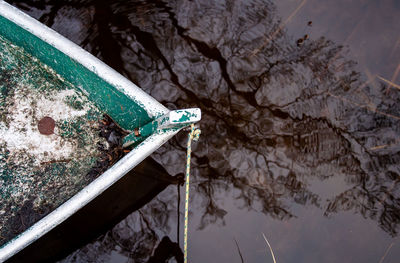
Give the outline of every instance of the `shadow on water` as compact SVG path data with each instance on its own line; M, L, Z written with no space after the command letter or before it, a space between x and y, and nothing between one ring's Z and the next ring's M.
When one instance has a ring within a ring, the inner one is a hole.
M97 237L101 233L112 227L132 212L137 210L154 198L170 184L177 184L181 179L171 176L163 169L161 165L149 157L122 178L98 197L78 211L66 221L62 223L38 240L7 261L8 262L53 262L61 259L71 253L76 249ZM137 236L130 236L130 241L119 242L119 237L111 233L105 235L122 247L130 247L131 244L139 243L144 239L149 247L147 252L152 251L156 238L155 233L142 233ZM159 254L163 255L162 251L169 247L174 248L174 243L168 237L164 237ZM171 252L172 257L183 253L175 248L176 252ZM146 222L145 218L141 222Z
M400 219L400 125L400 94L397 87L376 76L366 76L357 69L356 62L349 59L350 49L323 37L313 38L312 34L300 43L288 33L274 3L267 1L187 1L165 2L160 0L140 1L15 1L15 5L52 27L116 69L169 108L201 107L203 114L201 139L194 148L191 212L194 245L190 248L195 261L200 261L202 243L211 243L216 247L222 246L218 240L203 240L194 237L214 225L240 235L226 218L235 211L249 211L249 215L240 219L242 228L251 233L260 233L262 229L276 233L275 240L281 239L278 233L292 228L301 220L317 222L314 228L325 227L326 219L339 231L331 234L333 240L347 239L346 235L341 236L341 226L356 220L361 227L354 234L356 239L378 225L383 243L393 245L398 235ZM133 213L103 236L67 257L64 262L123 260L132 259L136 262L146 262L163 235L176 239L176 192L168 189L137 213ZM185 156L185 134L180 134L158 150L153 156L173 175L183 171ZM296 262L296 255L324 260L324 251L317 255L291 246L280 240L277 250L282 256L287 252L287 261ZM239 259L229 233L224 240L233 244L227 256L210 251L209 257L219 261ZM368 237L367 243L376 263L387 249L375 239ZM256 222L272 221L279 230L272 231L267 224L254 231ZM365 259L362 250L354 249L354 254L347 258ZM392 50L393 58L399 58L399 44ZM309 32L312 25L304 21L304 29L299 33ZM333 243L327 250L342 249ZM303 239L294 233L289 239ZM340 219L344 213L350 216L344 221ZM396 82L399 66L397 72L391 82ZM264 261L265 257L254 260Z

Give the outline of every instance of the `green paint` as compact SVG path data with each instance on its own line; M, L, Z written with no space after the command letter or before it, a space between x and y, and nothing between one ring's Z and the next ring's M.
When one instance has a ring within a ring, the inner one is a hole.
M187 122L191 120L192 117L197 117L197 115L186 110L179 110L175 111L182 114L180 118L181 119L176 120L174 120L171 122L178 123Z
M36 57L52 68L59 74L76 86L84 90L88 93L89 99L95 102L98 107L109 115L113 120L117 122L120 127L127 130L132 130L136 127L142 126L151 121L151 119L145 110L126 95L121 92L94 73L55 48L5 18L0 15L0 34L7 38L13 43L23 48L29 53Z
M56 74L53 70L0 35L0 174L0 245L14 237L16 233L11 229L21 223L21 213L28 213L26 204L30 202L29 208L41 215L43 209L54 209L85 187L93 178L86 175L102 157L97 144L107 145L106 140L99 136L99 123L104 115L82 92L74 88L73 84ZM37 124L44 114L48 115L56 120L55 134L51 135L50 143L60 141L47 151L42 150L34 140L41 136L37 129ZM70 152L66 157L52 154L56 152L62 153Z
M178 110L172 111L154 120L143 126L137 128L140 134L138 137L134 132L126 136L123 140L123 147L127 147L129 146L136 145L152 134L155 133L163 132L167 130L177 130L186 126L198 120L200 116L199 115L199 109L187 109L185 110Z
M82 110L83 108L83 103L81 99L76 96L67 96L66 99L66 103L73 108L77 110Z
M123 146L126 147L130 147L135 146L139 143L145 140L146 138L155 133L161 133L169 131L175 131L188 126L188 124L186 123L176 123L175 122L173 126L168 126L165 128L159 128L163 126L160 124L166 124L165 119L169 119L168 118L164 118L163 117L161 121L157 120L151 122L142 127L139 128L139 130L140 136L136 136L134 132L128 135L123 138Z
M36 99L29 100L30 105L25 108L31 116L24 127L19 127L18 133L28 136L32 134L39 120L38 111L41 102L39 98L51 99L56 94L64 92L62 104L67 105L70 109L83 112L82 115L74 115L56 120L56 134L50 135L76 147L67 159L38 162L40 155L35 155L28 149L11 150L7 148L10 142L0 138L0 196L3 200L0 204L0 245L15 235L10 228L23 207L31 207L36 210L45 207L53 209L70 198L94 179L86 176L101 157L97 145L108 145L103 138L99 138L98 124L103 113L107 114L123 129L132 131L138 127L141 136L137 137L132 133L124 138L124 142L131 142L136 145L152 134L179 129L189 124L180 122L188 122L195 114L184 111L181 117L171 125L169 117L165 116L155 120L137 103L125 94L79 63L45 42L0 15L0 132L13 127L13 115L22 95L28 97L33 95ZM9 46L13 46L11 54L3 55ZM47 151L39 154L46 156ZM61 146L62 151L68 149Z
M157 131L159 124L157 120L155 120L143 126L138 128L140 136L136 136L134 132L124 137L123 141L123 145L127 144L136 146L139 142L141 142L146 138Z

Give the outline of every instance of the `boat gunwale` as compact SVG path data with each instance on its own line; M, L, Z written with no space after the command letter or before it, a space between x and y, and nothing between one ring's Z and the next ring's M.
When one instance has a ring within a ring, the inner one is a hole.
M153 152L176 134L179 130L172 129L164 132L151 135L144 141L134 148L125 156L105 172L80 191L49 214L40 220L32 226L0 248L0 262L3 262L26 247L64 221L103 192L142 161Z
M170 129L154 133L133 149L125 156L105 172L75 195L32 226L0 248L0 263L8 259L48 232L66 219L99 195L123 176L178 132L180 129ZM157 117L170 111L153 98L127 79L94 56L53 30L42 24L16 8L1 0L0 1L0 15L42 40L73 59L137 103L147 111L150 117Z
M41 23L15 7L1 0L0 1L0 15L38 38L63 53L67 56L80 64L99 77L119 91L126 95L141 106L152 118L158 117L168 112L168 109L152 97L126 78L106 64L79 46L57 32Z

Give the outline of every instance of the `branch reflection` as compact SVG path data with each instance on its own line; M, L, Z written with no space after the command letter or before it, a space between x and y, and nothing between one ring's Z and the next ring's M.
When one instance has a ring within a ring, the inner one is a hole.
M229 190L234 192L239 206L248 209L255 209L275 219L286 220L296 216L291 207L295 204L318 207L327 218L343 211L358 213L377 222L382 229L392 236L397 236L400 220L399 132L400 104L399 93L377 79L372 82L355 70L355 62L348 59L347 49L325 38L314 39L312 35L300 45L284 29L280 30L281 22L273 3L266 0L213 2L191 1L166 2L159 0L136 1L58 1L18 1L14 3L75 41L139 85L147 92L171 109L197 106L203 110L202 136L193 153L194 212L203 214L198 228L205 228L208 224L221 223L227 213L217 196ZM147 232L124 233L128 238L118 242L137 259L149 255L156 244L155 229L167 229L174 216L176 195L172 193L151 203L139 213L133 214L120 224L124 229L130 229L129 224L140 224ZM185 134L181 134L162 147L154 156L172 175L182 172L185 153ZM324 199L311 185L314 180L321 182L331 178L344 178L348 188ZM120 236L111 237L118 226L102 238L119 240ZM65 21L76 27L71 30Z

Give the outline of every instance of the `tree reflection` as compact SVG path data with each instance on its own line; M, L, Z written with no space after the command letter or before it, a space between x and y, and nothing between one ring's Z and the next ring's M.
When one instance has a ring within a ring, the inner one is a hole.
M248 209L256 209L276 219L284 220L297 216L290 210L293 203L320 208L327 217L342 211L351 211L376 221L384 231L393 236L397 235L400 216L398 123L400 95L392 90L387 95L387 86L381 82L378 86L366 84L363 76L355 70L355 63L347 58L346 49L325 38L307 39L301 46L283 29L275 7L270 1L218 1L214 3L195 1L164 2L160 0L138 1L47 1L14 1L18 5L78 43L139 85L143 89L171 109L197 106L203 110L202 137L192 156L195 191L195 211L203 215L199 227L203 228L210 224L222 222L226 212L216 196L225 191L234 190L239 204ZM179 135L162 147L154 156L173 174L181 173L185 152L185 135ZM170 223L176 196L172 194L164 197L165 208L153 210L154 201L140 213L127 218L127 223L134 218L150 229L145 217L158 229L166 229ZM323 199L309 187L310 180L317 179L321 181L343 175L349 188L331 198ZM80 19L78 36L70 33L66 25L61 25L66 18ZM140 250L147 255L156 242L149 231L148 246ZM139 240L134 238L127 247L131 250Z

